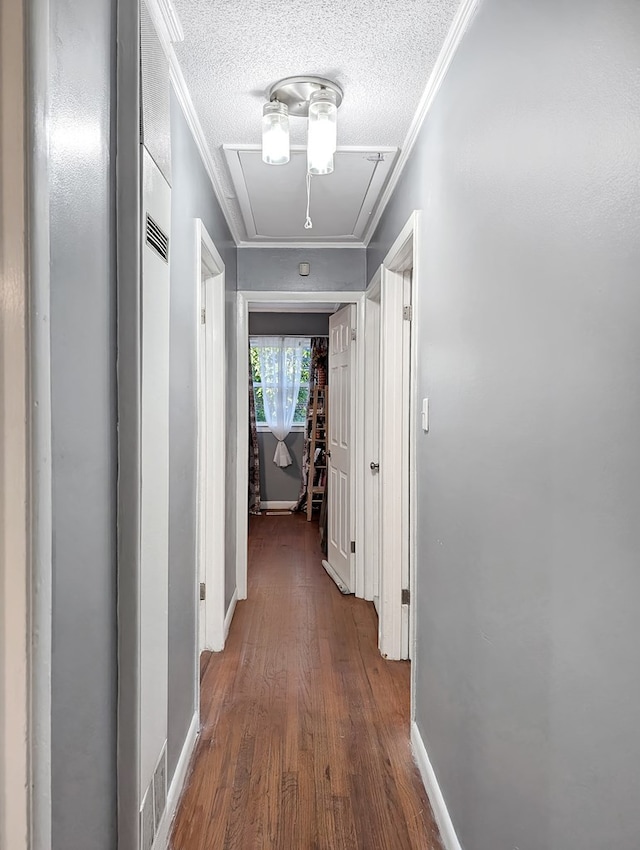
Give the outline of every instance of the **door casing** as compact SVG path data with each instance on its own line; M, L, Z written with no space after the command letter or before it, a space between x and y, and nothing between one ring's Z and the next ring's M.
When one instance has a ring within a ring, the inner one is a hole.
M352 519L356 544L353 569L355 574L354 593L359 598L371 598L371 577L367 567L367 530L366 513L368 480L370 476L367 434L368 409L366 402L366 304L371 285L365 292L325 292L239 291L237 295L237 406L238 458L248 457L248 350L249 344L248 321L250 311L273 305L283 305L288 309L300 304L300 312L316 305L355 303L357 307L357 328L354 346L356 390L354 396L355 437ZM372 280L372 286L385 277L387 285L404 284L404 271L413 269L412 296L413 316L417 315L420 268L420 211L414 211L386 256L382 265ZM236 576L238 599L247 599L248 471L247 464L237 463L236 544ZM415 454L417 401L416 380L417 352L417 335L414 331L411 337L408 404L400 405L401 421L398 427L409 435L408 472L409 503L414 506L416 487ZM401 658L403 645L400 626L402 619L401 592L403 566L399 559L389 579L398 590L388 602L384 626L380 633L380 651L389 658ZM408 540L404 550L411 564L415 564L415 527L413 511L409 511ZM409 608L409 657L413 656L415 641L415 604ZM400 469L394 486L401 490L403 477L408 471ZM415 570L410 570L410 595L414 600ZM398 334L396 356L402 357L402 334ZM383 338L382 358L392 353ZM412 682L412 717L414 687Z
M195 579L196 609L198 613L198 636L200 632L200 580L204 577L206 592L204 603L204 645L199 648L220 652L225 646L225 492L220 483L225 481L226 451L225 288L225 268L224 263L202 221L197 218L195 223L196 275L196 313L193 319L196 324L196 347L198 406L197 466L198 471L197 552L199 564ZM199 667L195 676L196 686L199 690ZM206 321L202 323L203 309Z
M379 601L380 593L379 570L380 547L379 532L379 473L371 469L370 463L379 463L380 371L380 311L381 267L376 272L366 292L364 347L365 373L365 405L363 413L363 437L365 450L364 481L364 509L367 520L367 533L364 538L365 585L364 598L373 601L379 615Z
M413 658L415 642L415 604L409 605L408 622L402 604L403 577L408 574L410 598L415 602L415 517L416 469L415 456L417 427L417 336L414 325L408 351L402 309L410 301L413 319L417 314L420 266L420 211L414 211L376 272L366 293L371 297L379 286L381 295L380 318L381 401L380 444L380 497L385 519L379 538L380 566L379 642L381 654L390 659ZM374 581L369 569L366 585L370 593ZM406 274L411 269L410 295L407 291ZM365 442L368 448L371 444L370 436ZM366 421L371 416L365 412L365 435ZM366 504L372 503L370 493ZM366 465L362 472L367 475Z
M297 304L300 312L322 306L330 313L329 304L334 311L344 304L356 304L356 328L364 328L364 291L297 291L293 292L273 291L237 291L237 416L238 458L248 458L248 399L249 339L248 319L250 311L267 309L272 305L278 305L295 313ZM364 538L364 478L361 471L364 461L364 449L363 440L359 438L362 428L362 413L364 406L364 359L360 353L361 334L357 330L352 367L356 375L356 385L354 417L354 432L357 436L353 463L354 473L353 485L351 489L352 509L351 513L356 545L352 570L355 574L355 596L364 597L364 563L362 542ZM236 579L238 599L247 599L248 475L248 464L239 462L237 466L236 543Z

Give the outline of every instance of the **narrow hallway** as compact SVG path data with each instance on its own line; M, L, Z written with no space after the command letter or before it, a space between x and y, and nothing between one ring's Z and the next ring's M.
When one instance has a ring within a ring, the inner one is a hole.
M297 516L251 517L249 547L249 600L238 604L224 653L204 659L201 697L202 729L190 775L174 822L172 850L280 848L290 850L347 850L351 848L391 850L440 848L430 806L411 756L409 740L410 691L408 662L385 662L377 650L377 621L372 604L340 593L322 568L316 524Z

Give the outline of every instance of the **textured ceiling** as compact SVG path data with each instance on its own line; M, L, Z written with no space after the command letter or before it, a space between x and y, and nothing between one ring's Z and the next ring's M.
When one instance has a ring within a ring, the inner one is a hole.
M282 0L173 0L184 28L185 40L174 47L214 159L215 168L239 232L245 229L221 148L222 144L260 144L261 107L270 84L286 76L310 74L334 78L344 89L344 100L338 114L338 145L343 146L394 146L401 147L432 69L459 4L459 0ZM305 144L305 120L290 118L292 144Z

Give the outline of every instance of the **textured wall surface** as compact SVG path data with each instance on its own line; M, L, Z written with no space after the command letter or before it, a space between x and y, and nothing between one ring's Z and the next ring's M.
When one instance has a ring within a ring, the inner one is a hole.
M640 830L639 642L640 552L640 385L637 378L640 359L640 148L640 7L635 0L544 2L484 0L457 54L368 254L371 275L414 207L424 210L423 255L416 329L419 340L418 397L430 397L431 430L418 436L417 597L417 719L463 847L473 850L637 850Z
M198 327L196 314L195 219L200 217L225 262L226 292L227 395L228 425L226 493L236 494L236 432L234 414L236 403L236 310L235 306L236 250L189 129L176 98L172 95L171 116L173 184L172 189L171 277L170 412L169 649L169 734L168 753L169 779L173 775L194 711L194 683L197 635L194 590L196 559L196 444L197 426L196 335ZM230 495L226 502L226 606L235 590L235 499Z
M34 108L48 108L49 182L39 188L50 197L49 244L43 231L35 232L33 250L50 252L50 291L53 511L51 725L52 850L112 850L116 845L116 535L115 272L115 251L113 209L115 178L111 154L112 82L114 70L112 4L104 0L89 0L81 5L49 0L48 17L42 3L30 23L36 29L49 26L50 61L48 103L44 91L35 92Z
M331 291L363 290L366 285L366 252L364 248L317 248L311 249L289 248L238 248L238 290ZM299 275L298 267L300 262L310 262L312 272L306 278Z
M285 468L278 468L272 460L276 449L277 441L273 434L267 431L262 431L257 434L260 454L260 483L261 491L260 495L262 501L287 501L296 502L299 495L301 481L302 459L304 444L304 431L292 431L287 437L285 441L292 459L292 464Z

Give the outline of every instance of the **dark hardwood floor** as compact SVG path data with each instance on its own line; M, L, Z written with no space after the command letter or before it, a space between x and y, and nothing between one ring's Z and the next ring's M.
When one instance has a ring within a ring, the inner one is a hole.
M371 603L342 595L322 568L317 526L300 516L250 518L249 600L238 603L225 650L203 659L201 702L203 726L190 775L174 822L171 850L353 850L393 850L441 848L430 806L411 756L409 740L409 663L382 660L377 648L377 618Z

